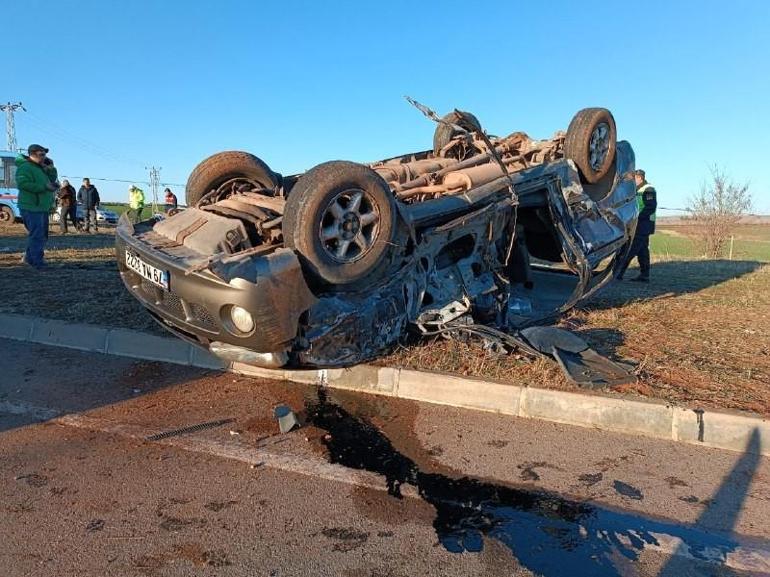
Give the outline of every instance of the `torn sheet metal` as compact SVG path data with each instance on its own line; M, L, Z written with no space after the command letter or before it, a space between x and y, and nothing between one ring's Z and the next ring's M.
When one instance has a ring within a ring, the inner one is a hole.
M567 378L579 386L589 388L601 388L634 383L638 380L628 366L607 359L589 347L588 343L574 333L561 328L537 326L523 329L520 334L533 348L554 358L561 368Z

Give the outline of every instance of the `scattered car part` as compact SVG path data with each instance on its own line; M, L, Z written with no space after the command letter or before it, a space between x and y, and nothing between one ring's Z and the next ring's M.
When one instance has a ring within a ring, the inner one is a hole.
M156 441L180 435L218 427L236 421L232 418L218 420L207 422L163 432L148 436L144 440L152 441Z
M280 433L284 434L289 432L300 425L299 421L295 413L288 407L284 405L280 405L275 408L274 413L275 416L278 421Z
M567 378L579 386L589 388L600 388L635 383L637 378L627 367L609 360L590 348L586 341L570 331L555 327L536 326L523 329L520 334L533 348L554 358Z

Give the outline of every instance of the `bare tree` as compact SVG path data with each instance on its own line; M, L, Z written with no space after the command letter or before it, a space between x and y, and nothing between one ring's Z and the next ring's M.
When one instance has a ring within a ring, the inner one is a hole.
M715 165L710 168L711 177L710 181L702 185L701 190L689 200L687 209L690 213L689 219L696 228L696 234L702 244L707 258L718 258L722 256L726 245L731 233L740 220L752 208L752 197L749 191L749 183L737 184L718 167Z

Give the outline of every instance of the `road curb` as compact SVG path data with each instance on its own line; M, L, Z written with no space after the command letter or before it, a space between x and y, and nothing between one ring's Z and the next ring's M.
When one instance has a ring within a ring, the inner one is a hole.
M292 371L263 369L239 363L227 365L206 351L179 339L164 337L127 329L110 328L16 315L0 314L0 337L68 348L233 372L243 375L322 385L342 389L556 422L743 452L748 450L770 457L770 421L749 413L694 409L670 405L659 401L571 392L518 386L480 379L427 371L360 365L349 368Z

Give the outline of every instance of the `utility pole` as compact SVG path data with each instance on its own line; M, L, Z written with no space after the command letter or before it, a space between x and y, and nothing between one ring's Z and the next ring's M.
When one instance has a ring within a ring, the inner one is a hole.
M18 110L26 111L21 102L13 103L9 102L5 104L0 104L0 111L6 112L6 125L8 149L13 152L17 152L17 144L15 132L14 112Z
M149 183L152 191L153 201L152 208L153 206L153 214L158 213L158 192L160 185L160 171L162 167L157 167L153 166L151 167L145 167L149 172Z

